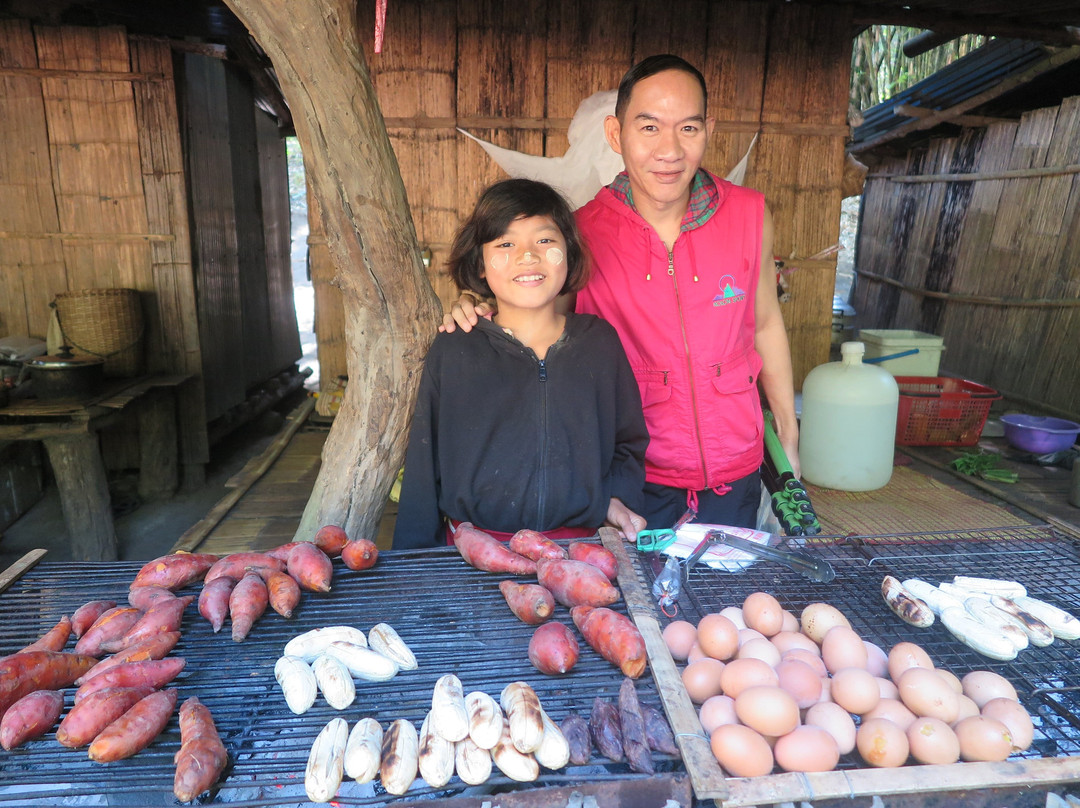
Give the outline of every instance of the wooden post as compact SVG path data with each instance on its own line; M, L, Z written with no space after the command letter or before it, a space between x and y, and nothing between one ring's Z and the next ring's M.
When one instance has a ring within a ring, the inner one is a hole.
M74 560L110 561L118 559L118 544L113 521L105 470L98 446L98 437L93 431L64 437L48 437L43 440L56 479Z
M167 499L175 493L178 483L176 408L173 390L158 388L149 391L138 406L139 451L140 459L138 490L139 496L146 501Z

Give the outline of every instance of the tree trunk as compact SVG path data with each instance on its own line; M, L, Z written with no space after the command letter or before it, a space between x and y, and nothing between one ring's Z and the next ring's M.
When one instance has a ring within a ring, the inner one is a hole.
M351 538L373 538L389 491L402 460L409 421L424 356L442 310L424 270L404 187L360 45L354 1L334 0L226 0L270 58L292 114L310 182L320 206L345 310L349 385L323 450L322 466L295 538L308 539L323 524L341 525Z

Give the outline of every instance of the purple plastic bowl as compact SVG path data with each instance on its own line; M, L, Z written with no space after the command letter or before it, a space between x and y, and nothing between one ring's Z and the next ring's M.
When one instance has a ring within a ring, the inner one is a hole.
M1017 414L1001 415L1000 420L1004 427L1004 434L1007 442L1015 448L1035 454L1045 454L1063 450L1072 446L1080 432L1080 424L1059 418Z

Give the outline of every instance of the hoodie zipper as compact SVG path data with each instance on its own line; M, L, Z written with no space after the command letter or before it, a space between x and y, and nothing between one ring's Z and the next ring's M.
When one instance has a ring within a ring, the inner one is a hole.
M703 488L708 481L706 462L701 431L690 351L677 280L674 269L674 252L673 248L668 251L668 273L673 283L680 326L684 347L684 355L686 359L694 425L703 477Z
M539 442L540 448L539 453L537 515L538 525L545 525L546 496L546 465L548 426L547 367L545 359L538 359L538 375L540 399L540 438Z

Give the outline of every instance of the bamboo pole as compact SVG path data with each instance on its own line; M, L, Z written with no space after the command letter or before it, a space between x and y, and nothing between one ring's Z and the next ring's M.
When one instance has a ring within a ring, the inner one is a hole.
M970 295L933 291L913 286L885 276L865 270L855 269L855 274L862 278L886 284L918 296L979 305L1007 307L1034 308L1063 308L1080 307L1080 299L1043 298L1033 299Z
M1080 173L1080 164L1073 164L1064 166L1009 170L994 172L955 173L937 174L910 175L888 174L871 174L866 178L885 179L900 183L916 183L982 181L1049 177Z

